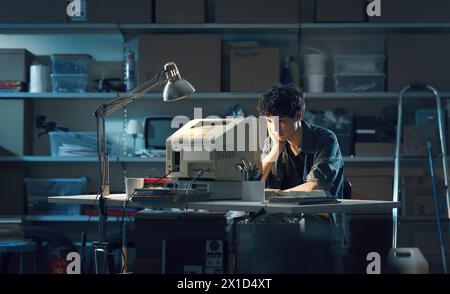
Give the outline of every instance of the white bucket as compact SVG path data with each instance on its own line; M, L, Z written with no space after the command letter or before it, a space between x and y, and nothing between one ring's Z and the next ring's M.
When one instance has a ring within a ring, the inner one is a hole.
M326 75L326 63L327 57L325 53L318 49L314 48L308 48L305 50L309 50L314 52L303 55L303 60L304 74L305 76L314 75Z
M320 93L324 92L325 80L326 76L324 75L319 75L315 74L313 75L309 75L304 77L304 85L306 92L315 93Z

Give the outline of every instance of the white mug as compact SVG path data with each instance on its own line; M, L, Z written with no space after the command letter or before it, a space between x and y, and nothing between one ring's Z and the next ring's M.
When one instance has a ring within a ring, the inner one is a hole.
M140 188L142 188L144 185L144 178L126 178L125 183L126 193L127 197L129 197L133 194L135 189Z

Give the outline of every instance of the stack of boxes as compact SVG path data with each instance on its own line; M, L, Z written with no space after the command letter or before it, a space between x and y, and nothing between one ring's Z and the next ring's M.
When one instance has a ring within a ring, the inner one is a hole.
M54 54L51 56L52 66L52 72L51 76L52 82L52 88L53 92L88 92L90 66L91 58L88 54Z

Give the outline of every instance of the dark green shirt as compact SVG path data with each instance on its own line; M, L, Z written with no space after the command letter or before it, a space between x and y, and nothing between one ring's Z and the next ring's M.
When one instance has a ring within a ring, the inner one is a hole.
M344 181L343 174L344 166L338 142L334 133L328 129L308 124L302 120L303 136L301 151L296 157L287 142L285 147L278 159L266 181L266 187L277 189L288 189L307 182L316 182L324 189L330 192L331 195L342 198ZM271 140L269 136L265 142L263 150L263 156L265 156L270 152L271 146Z

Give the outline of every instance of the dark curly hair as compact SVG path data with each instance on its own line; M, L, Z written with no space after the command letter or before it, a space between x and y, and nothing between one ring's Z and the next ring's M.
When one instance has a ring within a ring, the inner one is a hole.
M275 86L262 95L262 97L259 102L257 108L259 115L264 116L287 116L293 118L297 111L304 112L305 108L305 102L304 95L303 91L294 85L291 84L287 85L279 85Z

